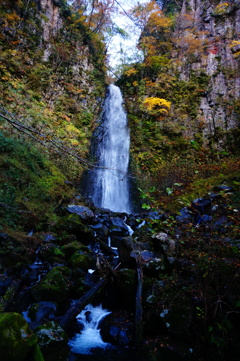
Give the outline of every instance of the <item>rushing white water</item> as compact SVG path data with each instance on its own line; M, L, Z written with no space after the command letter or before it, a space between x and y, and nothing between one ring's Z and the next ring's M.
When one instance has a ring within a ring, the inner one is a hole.
M120 89L116 86L111 84L105 101L102 119L97 134L97 144L95 154L98 159L98 167L95 168L91 180L91 198L96 206L109 209L115 212L123 212L130 213L131 209L130 205L128 179L127 175L129 162L129 154L130 138L126 114L123 107L123 99Z
M109 344L103 341L101 337L100 332L99 325L103 318L112 312L103 309L101 305L94 307L89 303L80 313L77 317L78 322L84 327L81 333L75 335L73 339L68 342L72 352L80 354L91 354L91 349L96 348L105 348L109 346Z

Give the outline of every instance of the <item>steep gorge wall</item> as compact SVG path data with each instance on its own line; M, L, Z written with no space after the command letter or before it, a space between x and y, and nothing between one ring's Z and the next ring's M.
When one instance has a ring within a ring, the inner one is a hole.
M239 113L235 110L239 107L240 97L240 22L240 5L238 1L226 2L219 2L195 0L183 0L181 11L177 19L176 28L174 34L176 39L177 47L172 55L174 59L181 59L179 66L177 68L180 74L180 79L186 81L190 80L192 73L199 74L203 72L209 76L209 83L205 92L201 98L198 112L200 121L204 121L203 134L213 134L219 126L225 130L239 126Z
M4 0L0 5L1 28L0 33L0 76L1 80L0 87L0 106L10 112L22 117L22 121L29 126L35 127L40 133L43 129L51 137L58 137L67 147L73 147L73 151L83 158L88 154L89 145L93 127L100 111L105 92L104 45L100 37L90 31L86 23L80 19L80 15L64 0L48 0L26 1ZM7 131L7 124L4 129ZM10 133L14 130L10 128Z

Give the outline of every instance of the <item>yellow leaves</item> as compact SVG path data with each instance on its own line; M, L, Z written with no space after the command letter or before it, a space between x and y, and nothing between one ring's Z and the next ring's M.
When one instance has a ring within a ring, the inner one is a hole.
M239 58L240 56L240 40L233 40L229 46L232 52L235 59Z
M16 23L16 22L20 21L21 18L15 13L7 13L6 15L5 13L5 18L8 22L12 23Z
M216 6L214 10L214 14L217 15L223 15L225 13L229 6L229 3L227 2L223 2L225 3L221 3Z
M171 102L161 98L153 97L148 97L143 101L143 105L146 109L147 112L152 115L164 115L168 114L169 111L171 106Z
M167 17L164 15L159 11L152 13L149 18L147 26L149 31L152 33L155 32L163 31L170 28L171 27L173 22L171 18Z
M240 45L240 40L233 40L230 45L230 48Z
M125 70L125 75L129 76L128 77L137 73L137 70L133 68L128 69L126 72Z
M154 88L156 85L156 83L151 81L152 80L146 80L145 86L148 88Z
M138 86L138 82L136 81L134 81L133 84L133 86Z

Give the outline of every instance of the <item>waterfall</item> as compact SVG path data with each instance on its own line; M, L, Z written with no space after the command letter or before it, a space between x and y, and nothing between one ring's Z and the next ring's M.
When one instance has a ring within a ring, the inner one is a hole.
M96 348L105 348L109 346L109 344L103 341L100 334L100 329L98 328L100 323L110 312L104 309L103 309L101 305L94 307L90 304L85 307L85 309L81 311L77 317L78 322L84 327L81 333L75 335L73 339L69 341L69 345L72 351L72 352L82 354L91 354L91 349Z
M95 135L96 146L93 152L97 162L97 167L91 172L91 176L87 186L87 196L92 198L93 203L100 208L106 208L116 212L123 212L130 213L131 210L129 196L129 187L127 174L129 162L129 156L130 136L127 121L127 117L122 104L123 100L120 89L116 86L111 84L108 89L108 93L106 97L101 120Z

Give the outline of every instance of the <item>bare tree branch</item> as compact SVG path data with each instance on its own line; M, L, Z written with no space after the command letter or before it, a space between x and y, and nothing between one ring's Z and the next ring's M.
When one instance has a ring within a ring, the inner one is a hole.
M26 125L19 121L19 117L9 112L1 106L0 109L0 118L5 120L14 128L43 146L62 155L66 155L77 160L85 169L89 169L93 168L100 169L106 169L114 172L113 175L117 171L116 176L119 176L119 172L122 176L124 179L125 177L136 178L129 175L117 168L111 168L99 166L94 163L83 158L78 155L75 150L71 148L66 146L63 142L56 137L41 131L28 125Z

